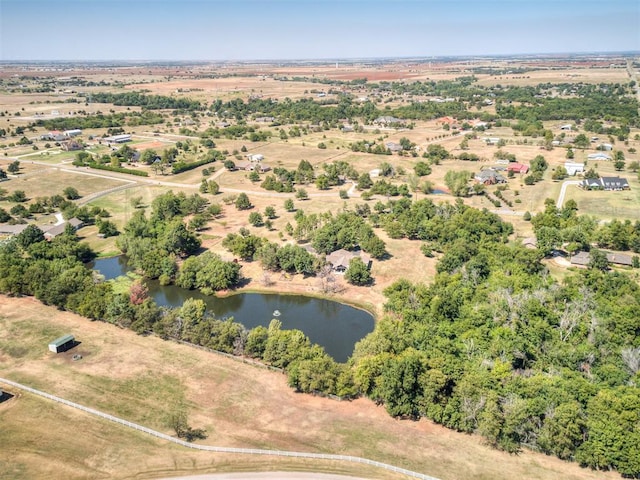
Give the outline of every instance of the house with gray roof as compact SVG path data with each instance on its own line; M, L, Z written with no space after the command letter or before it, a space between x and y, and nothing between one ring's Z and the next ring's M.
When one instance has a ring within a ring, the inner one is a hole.
M370 256L361 250L353 251L348 251L344 249L339 249L326 256L327 261L335 272L342 273L348 268L352 259L356 258L360 258L367 267L370 268L372 261Z
M626 178L616 177L602 177L595 179L585 179L580 184L581 187L587 190L595 190L616 191L629 190L630 188L629 184Z
M474 179L478 182L487 185L491 185L499 183L506 183L506 178L496 171L492 169L486 169L482 170L474 175Z

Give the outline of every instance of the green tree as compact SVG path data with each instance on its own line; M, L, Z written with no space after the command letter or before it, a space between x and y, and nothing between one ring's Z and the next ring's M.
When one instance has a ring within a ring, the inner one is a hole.
M445 175L444 180L447 187L451 193L455 196L468 196L469 192L468 183L471 177L471 173L464 170L460 171L456 171L450 170Z
M265 216L269 219L273 219L276 218L276 212L274 207L272 206L268 206L266 207L265 208L265 213L264 211Z
M263 220L262 215L258 212L251 212L248 219L250 224L256 227L262 226L263 224Z
M80 196L77 189L73 187L69 186L64 189L63 192L67 200L74 200L80 198Z
M17 160L15 160L8 165L7 170L10 173L15 174L19 172L20 168L20 162Z
M294 203L292 199L286 199L284 203L284 207L287 212L291 212L295 210Z
M367 265L358 257L356 257L350 260L349 266L345 272L344 276L346 281L354 285L358 285L360 286L369 284L371 281L371 275Z
M252 208L253 205L251 203L246 193L242 192L241 192L236 199L235 204L236 208L239 210L246 210Z

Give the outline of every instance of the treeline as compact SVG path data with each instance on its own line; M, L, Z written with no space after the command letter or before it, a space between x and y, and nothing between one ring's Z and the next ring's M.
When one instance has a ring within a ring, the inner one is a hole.
M151 125L164 123L165 119L159 114L152 112L128 112L126 113L116 113L107 115L99 113L99 114L87 116L77 116L34 121L30 126L36 126L51 130L87 129L110 128L114 128L123 127L127 125L131 126L142 125Z
M545 203L545 210L531 217L538 248L547 256L554 249L562 248L572 254L582 250L588 251L594 246L620 251L631 251L635 253L640 253L640 221L632 222L628 220L622 221L615 219L607 223L600 224L596 218L586 215L578 215L578 206L574 200L568 200L561 209L556 208L554 201L548 199Z
M116 93L98 92L91 94L91 101L98 103L107 103L119 106L138 106L149 110L160 109L187 110L199 110L203 108L201 102L185 98L172 97L159 95L147 95L137 92Z

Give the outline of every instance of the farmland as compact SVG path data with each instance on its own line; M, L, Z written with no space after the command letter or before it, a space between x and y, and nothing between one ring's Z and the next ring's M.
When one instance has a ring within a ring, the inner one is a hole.
M159 203L202 198L202 206L177 216L199 247L187 253L152 252L159 258L170 258L176 268L161 280L176 283L191 253L209 251L238 266L245 281L220 289L226 294L252 290L323 296L371 310L384 329L363 343L353 360L361 396L349 402L338 402L291 391L284 376L180 345L54 310L28 298L0 297L0 354L10 378L171 434L167 419L176 405L186 408L192 423L209 431L208 444L343 453L371 458L443 478L619 478L613 473L592 472L539 451L573 459L579 438L562 453L538 439L553 403L527 424L533 432L488 437L484 413L461 420L444 405L458 379L451 364L463 370L468 391L513 382L515 391L501 392L505 417L532 393L518 382L575 381L591 393L575 399L584 411L598 388L633 388L634 377L618 357L622 348L639 348L627 335L634 327L619 333L601 317L599 325L581 318L571 365L565 363L564 342L574 331L556 319L561 303L553 288L566 288L566 298L605 279L583 276L568 262L554 262L552 253L602 249L636 257L640 248L640 125L631 57L606 58L491 59L324 64L221 64L126 66L117 69L75 63L54 71L40 64L6 65L0 72L0 169L8 175L0 183L0 204L6 224L35 224L44 229L81 213L84 223L76 235L99 256L112 256L137 240L130 223L148 217L158 245L167 226L158 219ZM317 470L382 479L382 473L338 464L309 466L289 459L265 465L262 460L188 452L56 407L25 394L0 405L16 457L2 459L0 473L25 479L64 470L70 478L127 478L133 468L142 479L172 474L262 469ZM241 254L229 247L229 237L237 234L282 248L320 245L316 232L340 218L362 223L385 247L370 265L370 281L359 284L346 275L334 275L331 290L315 270L271 271L260 256ZM434 397L392 410L394 395L382 391L384 367L419 356L421 389L443 387ZM562 206L555 208L563 181L584 179L561 174L567 160L584 163L585 174L628 179L628 191L589 191L570 184ZM501 300L517 310L528 301L540 301L549 324L504 346L521 319L543 315L535 310L515 314L488 334L476 321L484 315L487 323L502 321ZM69 330L83 333L82 362L46 356L40 347L45 340ZM39 464L27 445L46 430L70 432L75 421L87 425L86 437L61 446L47 433L48 467ZM34 412L44 420L19 427L11 412ZM638 283L637 267L614 267L611 274ZM430 336L418 337L426 324L411 325L417 312L430 322ZM144 325L161 337L169 336L160 321ZM492 171L501 180L480 183L475 176ZM598 325L604 329L601 349L591 345ZM520 242L537 236L539 247L527 252ZM25 248L24 257L48 259L48 254ZM481 411L492 397L485 392L474 400ZM507 171L514 163L526 166L525 174ZM588 160L593 153L606 153L612 160ZM236 202L246 193L251 205L241 209ZM367 386L363 364L373 358ZM450 235L448 222L457 222L457 235ZM633 287L625 283L625 292L633 302ZM427 413L430 401L443 411ZM559 391L579 390L562 382ZM104 234L106 223L120 234ZM605 463L602 468L636 468ZM73 139L61 132L80 129ZM437 330L443 343L430 343ZM130 322L105 321L130 328Z

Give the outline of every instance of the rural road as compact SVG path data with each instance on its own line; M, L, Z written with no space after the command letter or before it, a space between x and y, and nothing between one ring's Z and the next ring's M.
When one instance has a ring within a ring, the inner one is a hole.
M362 478L358 477L302 472L250 472L248 473L236 473L214 474L208 474L192 476L170 477L161 480L367 480Z
M95 416L179 445L187 448L220 453L231 453L258 456L272 456L327 460L369 465L374 467L424 480L440 480L434 477L380 462L364 458L346 455L312 453L248 448L223 447L190 443L180 439L106 413L50 394L4 378L0 378L0 383L53 401ZM314 477L286 477L291 480L308 480L312 478L324 479L319 474ZM234 477L238 480L243 479L249 480L256 477ZM276 478L267 476L262 478ZM340 480L346 480L343 476Z
M567 187L570 185L578 185L582 182L575 180L569 180L562 183L560 194L559 194L556 206L559 209L561 209L563 205Z

